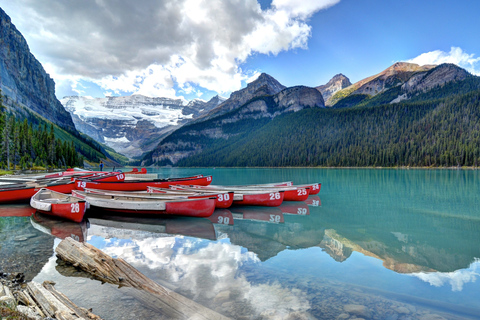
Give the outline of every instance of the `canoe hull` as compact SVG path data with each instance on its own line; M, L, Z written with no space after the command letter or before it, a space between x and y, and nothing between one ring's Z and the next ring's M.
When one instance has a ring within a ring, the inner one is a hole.
M321 183L316 183L311 185L310 186L310 193L308 194L313 195L317 195L320 191L321 187Z
M75 183L75 189L80 190L84 190L85 188L94 189L104 190L121 191L145 191L148 187L167 188L171 185L187 185L196 184L205 186L211 183L213 177L209 176L190 179L163 180L141 181L143 180L134 181L110 182L102 181L76 180Z
M0 203L14 203L23 202L28 203L30 199L36 192L40 190L40 187L36 186L30 187L24 187L8 189L6 188L0 188ZM50 185L45 186L43 187L57 192L64 193L71 193L71 192L75 186L71 181L67 183Z
M191 198L195 198L197 196L206 196L210 194L207 193L177 189L157 188L149 186L147 189L147 192L152 193L156 193L170 195L185 195ZM229 192L223 192L215 193L213 192L209 195L216 196L216 209L224 209L228 208L233 204L234 196L234 192L233 191Z
M172 200L166 200L151 198L136 198L125 196L116 196L87 193L75 190L71 193L76 196L84 199L92 206L115 212L125 213L139 215L170 215L194 217L207 217L211 216L215 209L215 197L194 199Z
M207 199L198 201L206 201L211 203L211 205L199 206L198 204L192 207L188 206L171 203L166 205L167 208L164 210L148 209L122 208L101 207L102 209L114 212L125 213L129 214L142 215L171 215L191 217L200 217L205 218L210 217L213 213L215 209L215 203L214 199ZM95 204L91 204L95 206Z
M270 192L268 193L250 194L244 193L241 200L234 200L233 203L234 205L255 206L259 206L276 207L281 205L284 199L284 192Z
M22 188L11 190L4 190L0 191L0 203L26 202L28 203L28 202L33 195L38 191L38 188L32 187L30 188Z
M284 201L304 201L308 198L310 189L307 187L300 187L290 190L285 190Z
M88 205L86 201L72 196L56 192L57 196L56 199L51 198L47 198L49 190L45 189L41 189L30 198L30 206L45 214L76 222L78 223L82 221ZM42 193L46 195L42 199Z

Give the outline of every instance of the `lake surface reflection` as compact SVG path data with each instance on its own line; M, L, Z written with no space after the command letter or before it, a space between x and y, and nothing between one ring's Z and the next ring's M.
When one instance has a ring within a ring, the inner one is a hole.
M40 214L10 214L12 206L0 206L1 257L17 254L18 259L27 259L25 251L40 255L41 247L46 258L38 258L34 274L29 276L37 281L54 280L57 288L81 306L89 308L106 319L162 319L161 314L121 289L90 279L87 275L59 263L52 252L62 238L69 236L81 241L85 240L112 256L124 259L153 280L226 316L237 319L373 319L480 319L480 286L477 280L480 275L480 172L475 170L293 169L188 169L166 168L156 170L160 177L213 174L213 184L244 184L292 180L296 183L321 182L322 188L318 196L312 196L305 202L287 202L276 208L240 207L218 210L208 219L149 218L143 219L113 215L105 211L89 212L85 221L79 224L55 220ZM21 265L9 266L9 260L1 259L3 270L24 272Z

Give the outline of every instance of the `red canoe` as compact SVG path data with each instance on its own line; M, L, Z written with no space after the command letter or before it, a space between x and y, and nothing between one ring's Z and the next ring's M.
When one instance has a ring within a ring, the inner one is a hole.
M88 179L77 179L75 182L75 188L78 190L82 190L86 188L93 189L121 191L145 191L149 187L167 188L171 185L189 185L193 184L206 186L210 184L212 180L212 176L201 176L203 177L181 178L158 179L150 180L131 180L119 182L91 181Z
M309 195L315 195L319 193L321 188L321 183L316 183L312 184L308 184L296 185L294 186L303 187L309 187L310 189Z
M233 191L234 195L233 204L236 205L258 206L277 207L282 203L284 199L284 191L270 190L255 189L245 190L237 190L233 188L228 189L217 187L203 186L193 185L190 187L183 187L187 190L198 190L214 192L223 191Z
M85 193L91 193L109 195L113 195L145 198L146 197L151 197L159 199L183 199L181 198L196 199L209 198L216 197L216 203L215 201L216 208L227 208L231 206L233 202L234 192L192 192L184 190L183 191L160 188L148 187L146 191L119 191L95 189L84 188ZM161 192L163 190L166 192Z
M92 206L98 207L106 210L143 215L172 215L196 217L207 217L211 216L215 209L215 197L210 198L192 199L161 199L147 196L143 197L130 197L127 195L114 195L94 193L88 193L83 191L73 190L71 194L86 200Z
M310 189L309 191L309 195L315 195L319 193L321 188L321 183L305 184L295 185L291 182L285 182L281 183L275 183L271 185L276 186L292 186L308 188Z
M148 187L147 192L151 193L155 193L168 195L175 196L188 196L193 198L197 197L206 196L217 196L216 203L216 209L222 209L229 208L233 204L234 196L234 191L214 192L203 192L193 191L178 189L172 188L174 189L160 188L152 187Z
M121 172L98 172L94 174L86 177L81 177L79 178L87 180L92 181L113 182L120 182L125 180L125 174Z
M88 205L85 200L74 196L53 191L45 188L42 188L31 197L30 204L32 207L43 213L76 222L81 222L83 218Z
M236 193L244 191L261 191L265 193L268 192L284 192L283 201L303 201L307 199L309 195L309 187L285 186L275 186L268 184L266 185L243 185L239 186L221 185L210 185L204 189L228 190L232 190Z
M39 183L35 182L8 186L4 186L0 187L0 203L26 202L39 190L43 187L51 190L63 193L69 193L73 190L74 186L73 182L68 180L63 180L47 183Z
M284 190L285 192L284 200L287 201L304 201L308 198L310 191L310 187L305 187L293 186L291 187L278 187L275 189L280 190Z

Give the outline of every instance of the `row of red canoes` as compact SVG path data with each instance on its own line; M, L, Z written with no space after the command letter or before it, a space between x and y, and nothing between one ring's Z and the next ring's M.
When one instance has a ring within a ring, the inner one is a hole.
M171 184L207 184L211 183L212 176L204 177L197 176L193 177L160 179L150 180L137 180L125 181L126 174L146 173L146 171L140 171L125 172L127 173L117 172L74 171L72 172L68 171L61 173L43 176L30 179L24 179L10 180L16 182L0 185L0 203L12 203L29 201L30 199L39 189L44 188L62 193L71 193L74 189L81 190L87 187L108 190L121 190L126 191L145 190L149 185L161 187L167 187ZM9 179L4 179L3 182L8 182Z
M78 222L82 220L86 210L91 206L114 211L150 215L154 214L177 215L200 217L210 217L216 208L227 208L233 205L247 205L278 206L284 201L305 201L310 194L317 194L320 190L320 184L294 186L290 183L238 186L211 186L212 177L202 175L190 177L147 180L125 180L125 174L119 172L107 173L100 173L96 172L79 176L64 173L55 177L47 176L36 180L0 188L0 202L15 202L30 198L30 204L39 211Z

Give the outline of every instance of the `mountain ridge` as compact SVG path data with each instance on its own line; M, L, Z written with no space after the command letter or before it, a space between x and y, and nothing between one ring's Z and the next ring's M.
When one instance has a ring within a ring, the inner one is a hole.
M244 104L249 100L255 97L263 95L270 95L275 94L286 88L285 86L281 84L271 76L263 72L257 79L247 84L245 88L239 90L232 93L228 99L197 120L198 121L204 121L204 119L208 119L214 117L219 116L239 107Z
M332 106L342 99L352 95L362 95L374 96L383 92L390 88L404 83L415 74L425 72L437 67L433 65L427 65L421 66L417 64L402 62L397 62L387 68L379 73L363 79L333 94L327 102L327 106Z
M70 115L65 110L55 95L55 84L53 80L45 71L42 65L32 54L24 37L17 29L11 21L10 17L0 8L0 88L4 97L4 105L16 114L22 115L23 113L19 106L27 108L38 114L44 118L57 124L68 131L73 132L77 132Z
M277 117L286 113L297 112L306 108L325 108L323 97L317 89L304 86L298 86L286 88L267 74L262 74L257 80L248 85L245 89L238 91L229 99L205 116L201 117L171 133L160 142L158 146L144 157L144 164L150 163L165 164L174 164L185 158L203 151L211 143L222 140L228 141L248 132L256 130ZM242 92L246 92L245 96L241 96Z
M444 64L437 66L421 66L405 63L397 63L375 75L349 86L348 94L332 108L322 108L322 103L316 103L321 108L307 107L305 102L302 107L273 115L279 106L279 97L302 87L293 87L284 89L274 95L258 94L242 105L216 117L190 124L175 131L161 141L157 147L143 158L145 164L189 166L309 166L313 165L340 166L372 165L393 166L397 158L399 164L408 165L426 164L443 166L458 163L471 163L474 156L470 148L465 159L453 157L463 144L456 142L460 147L449 142L449 151L441 150L443 145L436 140L430 142L435 148L418 141L414 143L433 152L426 159L416 156L412 159L408 155L420 153L415 146L407 147L402 140L394 139L397 133L405 136L405 141L412 141L408 136L411 131L424 130L428 138L454 139L459 134L451 134L443 131L428 132L438 127L432 122L438 111L442 116L442 121L465 111L451 103L451 99L460 99L459 107L464 105L462 95L473 94L480 89L480 78L471 75L465 70L454 65ZM309 95L314 91L321 96L319 89L303 87ZM338 104L349 99L350 105L339 108ZM441 108L449 100L451 112ZM376 88L378 92L372 96L364 93ZM395 103L396 98L407 93L403 100ZM453 121L447 130L457 130ZM369 152L368 157L362 154L363 148ZM394 148L389 151L389 142ZM377 149L379 154L370 154ZM395 140L388 142L385 137ZM469 113L476 113L469 108ZM421 126L422 121L428 122ZM480 149L478 159L480 164Z

